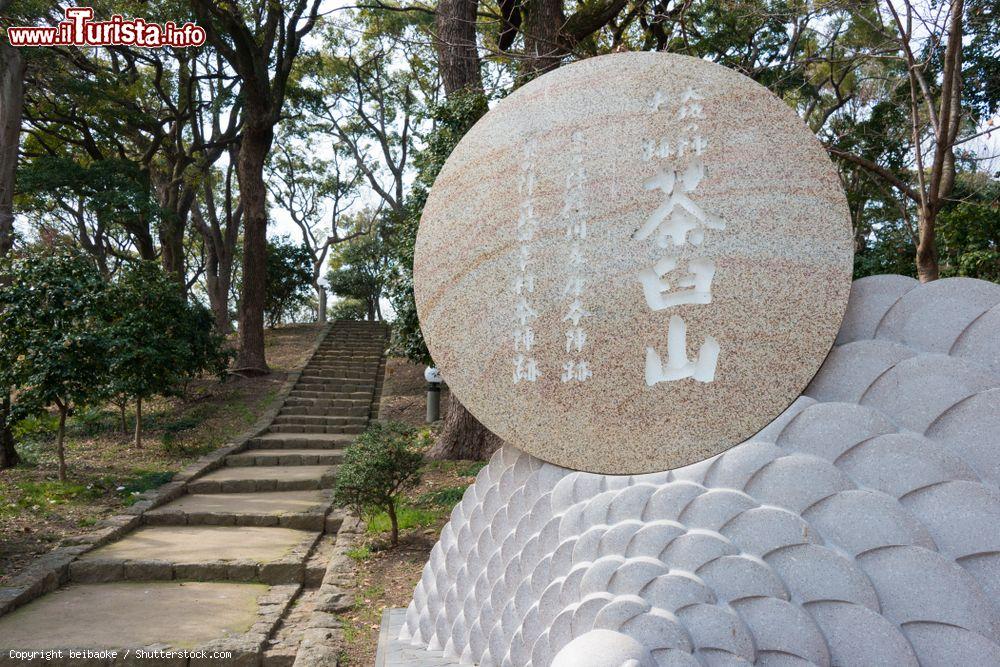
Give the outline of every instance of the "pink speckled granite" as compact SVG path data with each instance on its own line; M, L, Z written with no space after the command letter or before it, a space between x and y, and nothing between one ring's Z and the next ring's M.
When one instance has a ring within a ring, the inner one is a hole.
M665 470L708 458L752 436L798 397L829 352L843 317L851 284L851 236L848 211L836 172L821 146L789 107L758 84L721 66L688 57L656 53L629 53L594 58L564 67L528 84L498 104L461 140L433 186L418 233L414 272L418 312L428 346L452 391L484 424L512 445L562 467L620 475ZM683 320L689 366L672 373L666 342ZM712 373L711 354L695 362L709 336L720 350ZM657 279L648 272L658 263L664 286L643 289ZM664 365L647 372L649 348ZM698 293L696 299L671 299L686 288ZM667 236L661 223L674 223L675 235ZM529 327L534 339L526 350L524 334Z

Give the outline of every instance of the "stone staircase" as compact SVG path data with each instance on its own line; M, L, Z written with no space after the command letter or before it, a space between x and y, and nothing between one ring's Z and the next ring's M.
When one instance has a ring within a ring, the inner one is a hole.
M331 489L346 446L366 427L381 388L387 327L377 322L336 322L319 345L268 429L248 441L244 450L227 455L218 468L187 483L184 495L142 514L139 528L116 541L82 554L68 566L69 584L0 618L0 665L5 664L8 649L135 649L152 644L161 648L205 648L230 653L233 664L287 665L295 659L294 647L269 652L273 637L291 605L323 580L329 548L343 518L332 510ZM175 589L205 581L189 599ZM204 599L233 599L221 610ZM84 601L101 600L102 612L95 614ZM163 630L159 635L148 631L150 622ZM141 615L134 615L141 600L146 600ZM202 618L210 610L214 618Z

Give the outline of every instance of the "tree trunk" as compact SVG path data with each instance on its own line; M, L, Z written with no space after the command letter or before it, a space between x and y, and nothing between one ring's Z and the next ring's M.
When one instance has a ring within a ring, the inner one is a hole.
M220 257L213 244L206 239L207 250L206 287L217 330L223 335L229 335L232 330L229 308L229 293L231 285L232 269L232 255Z
M120 413L120 421L121 433L123 437L127 434L127 426L126 411L127 403L123 401L124 402L119 403L118 405Z
M936 245L935 214L921 207L918 213L918 221L919 239L916 251L916 263L918 277L921 283L937 280L939 276L939 269L938 254Z
M9 417L11 406L11 399L9 394L3 397L2 404L2 408L0 408L0 470L15 467L20 461L20 457L15 448Z
M13 244L13 224L14 220L12 204L15 174L17 165L23 103L23 88L24 62L19 50L0 40L0 257L7 255Z
M521 84L558 67L566 49L560 44L561 30L566 21L561 0L529 0L523 4L523 15L522 31L524 38L524 57L520 74Z
M59 418L57 438L58 474L59 480L63 482L67 481L67 474L64 445L65 435L65 425L68 412L68 406L58 403L59 413Z
M238 175L244 222L244 254L242 291L239 310L239 349L235 368L246 374L266 374L270 372L265 359L264 348L264 311L266 300L266 230L267 220L266 191L263 178L264 164L273 139L273 126L265 119L251 117L251 110L247 108L248 115L239 152Z
M136 416L134 436L134 444L136 449L143 449L142 438L142 397L136 397Z
M184 237L187 213L183 211L173 210L165 207L164 218L161 222L159 233L161 252L161 261L164 271L179 284L183 293L186 286L184 244ZM177 207L177 202L171 201L167 204Z
M390 502L387 506L387 513L390 520L391 528L391 546L394 548L398 546L399 540L399 533L398 520L395 508L395 502Z
M13 226L14 220L12 203L17 162L23 105L23 86L24 64L20 50L0 40L0 259L9 253L13 245ZM15 448L10 419L11 399L9 393L4 392L0 417L0 470L14 467L21 460Z
M447 96L465 90L482 93L483 89L477 43L476 22L478 6L478 0L439 0L436 12L436 33L433 41L438 57L439 70Z
M327 295L325 287L316 283L315 288L317 292L318 303L317 318L317 323L321 324L327 322Z
M448 459L459 460L487 460L504 442L484 426L458 401L454 394L450 394L443 427L435 443L428 452L427 457L434 460Z

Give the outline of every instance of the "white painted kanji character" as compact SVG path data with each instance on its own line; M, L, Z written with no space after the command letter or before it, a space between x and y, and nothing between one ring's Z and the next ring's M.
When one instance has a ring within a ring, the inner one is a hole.
M642 143L642 160L647 162L651 160L655 154L657 149L657 142L652 139L645 139Z
M661 382L675 381L690 378L703 383L714 381L720 347L714 336L706 336L695 360L689 360L687 350L686 324L680 316L672 315L669 322L667 352L667 363L663 363L658 353L651 347L646 347L645 380L649 387Z
M704 97L690 86L688 86L685 91L681 95L680 102L682 105L692 101L699 101L704 100Z
M527 199L521 203L517 224L518 240L523 241L530 241L538 227L538 222L533 207L533 200Z
M643 161L649 161L654 157L665 159L671 157L674 151L669 140L664 138L658 142L652 139L644 140L642 148L643 151L642 156Z
M700 133L699 127L695 124L691 124L686 127L678 138L676 145L676 156L682 159L688 152L692 152L697 156L701 156L709 144Z
M562 296L579 296L582 294L585 283L585 278L578 276L571 276L567 281L562 291Z
M693 161L683 173L673 170L662 170L644 183L645 190L660 190L667 198L652 212L640 229L634 233L633 238L641 240L649 237L653 232L658 230L657 242L659 246L665 248L670 245L681 246L688 242L688 232L706 229L725 230L725 221L719 216L705 211L689 197L704 177L704 165L699 161ZM703 239L703 232L692 236L691 243L698 246Z
M681 96L680 103L681 105L678 112L678 119L691 118L704 118L703 108L700 101L705 98L689 86Z
M530 382L534 382L542 375L538 368L536 360L520 354L515 357L514 361L515 365L513 377L514 385L522 380Z
M590 370L586 361L581 361L575 362L571 360L563 363L561 378L562 382L578 381L583 382L593 376L592 371Z
M580 247L578 243L573 243L570 249L569 263L572 268L579 268L585 265L585 261Z
M574 348L577 352L581 352L586 342L586 332L580 327L573 327L565 332L566 344L566 352L571 352Z
M533 194L535 182L535 175L533 171L522 172L519 177L518 185L519 195L530 197Z
M528 266L528 264L531 258L530 253L530 248L526 246L519 246L518 266L520 272L525 272Z
M575 170L571 170L565 177L565 184L566 190L573 193L578 196L583 194L582 191L582 187L586 181L586 170L580 165ZM577 161L575 157L573 161Z
M565 237L568 239L586 239L587 233L587 224L585 220L577 220L575 221L571 221L567 224Z
M534 274L522 274L516 277L513 283L513 290L516 294L533 293L535 286L535 279Z
M652 111L656 112L660 111L661 107L667 103L668 99L666 94L662 90L657 90L654 94L650 104Z
M515 314L517 322L522 326L526 325L532 320L537 318L538 316L537 312L533 309L527 299L522 295L518 300L515 307Z
M677 269L678 257L663 257L653 267L641 270L639 276L647 303L652 310L656 311L684 304L711 304L711 285L715 270L715 262L707 258L695 258L689 261L687 267L687 275L677 281L676 288L662 278L668 273Z
M514 345L515 351L519 351L523 348L524 351L530 351L534 345L535 337L533 330L530 327L526 327L522 329L515 329L514 334Z
M678 119L682 120L686 118L704 119L705 117L701 103L691 103L680 108L678 114Z
M573 326L578 326L581 319L589 316L593 314L584 308L582 302L578 297L570 305L568 312L562 319L562 321L568 321L572 322Z

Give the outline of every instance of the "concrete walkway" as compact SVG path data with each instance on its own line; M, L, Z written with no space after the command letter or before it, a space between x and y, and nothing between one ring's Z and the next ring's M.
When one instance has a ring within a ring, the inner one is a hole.
M113 664L128 649L160 649L163 657L143 660L143 664L200 665L199 656L169 653L182 650L218 652L229 657L211 660L212 664L261 664L278 667L295 660L295 640L284 626L291 608L323 580L330 548L341 519L331 513L330 489L345 447L365 428L379 395L387 329L377 323L336 322L304 369L269 429L247 442L246 450L228 455L222 467L186 483L184 496L143 513L140 527L113 543L88 551L69 564L69 583L0 618L0 664L20 664L10 650L63 650L66 664L81 664L68 657L73 649L116 650L118 655L86 664ZM280 627L282 631L282 650L271 650Z

